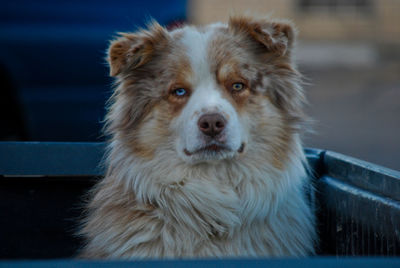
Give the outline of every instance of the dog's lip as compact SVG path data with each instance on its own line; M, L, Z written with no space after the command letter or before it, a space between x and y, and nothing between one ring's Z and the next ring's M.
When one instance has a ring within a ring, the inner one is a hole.
M213 144L210 144L195 150L196 151L191 152L187 149L185 147L184 152L187 156L191 156L194 154L204 152L213 152L217 153L223 150L228 150L230 149L221 144L211 143Z
M212 144L205 146L192 152L191 152L185 148L184 151L184 152L187 156L191 156L194 154L204 152L213 152L217 153L224 150L230 151L230 149L223 145L219 144ZM242 143L238 150L237 151L238 153L242 153L244 151L245 143Z

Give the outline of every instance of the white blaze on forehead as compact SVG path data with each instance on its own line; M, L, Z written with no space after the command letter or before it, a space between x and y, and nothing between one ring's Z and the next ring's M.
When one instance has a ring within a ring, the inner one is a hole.
M200 115L203 113L217 112L218 111L227 115L226 106L230 106L229 102L223 98L216 81L215 75L210 68L210 49L209 51L210 44L215 33L215 28L221 25L219 24L215 24L201 30L194 27L187 27L183 29L183 33L181 41L185 48L186 55L190 63L193 76L190 78L193 92L191 97L184 112L190 112L192 116L195 114Z
M187 78L191 85L192 94L177 120L175 125L179 136L177 140L177 150L180 156L188 161L190 158L183 152L187 151L192 153L208 145L208 141L198 127L198 120L202 115L212 113L217 113L223 116L227 120L225 128L221 136L224 136L224 145L230 150L228 154L232 156L237 152L243 141L243 137L237 112L230 102L223 95L221 86L216 82L215 71L210 70L211 64L210 45L216 33L215 30L222 24L215 24L208 27L203 30L199 30L193 27L187 27L182 29L182 36L180 41L184 48L187 59L189 60L192 76Z
M202 31L194 27L187 27L183 29L183 35L180 41L181 41L186 51L185 51L191 65L191 68L193 72L195 77L193 77L195 84L205 79L206 78L211 78L209 58L209 48L210 42L215 32L217 24L209 26Z
M225 116L230 112L233 112L233 108L229 102L224 98L221 93L216 87L215 83L211 80L205 80L200 82L193 93L193 96L189 100L187 106L186 111L190 111L193 115L196 114L200 115L204 113L210 113L219 112Z

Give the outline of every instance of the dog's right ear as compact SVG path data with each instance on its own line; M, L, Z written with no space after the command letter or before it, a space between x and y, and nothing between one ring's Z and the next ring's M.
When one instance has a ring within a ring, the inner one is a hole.
M120 36L116 39L112 41L108 51L108 55L107 60L110 66L110 76L116 76L128 70L132 70L141 66L150 60L155 49L157 49L165 44L168 39L168 31L154 21L148 30L144 30L137 33L119 33Z
M296 33L296 31L292 25L288 22L280 21L271 21L264 19L255 19L248 17L242 17L231 17L229 21L229 27L234 33L238 33L249 37L254 40L263 45L267 52L272 53L279 57L285 56L289 56L290 52L292 48Z

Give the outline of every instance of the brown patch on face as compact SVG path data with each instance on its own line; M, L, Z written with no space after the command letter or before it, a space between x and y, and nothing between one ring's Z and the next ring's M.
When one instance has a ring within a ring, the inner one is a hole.
M191 93L191 89L190 91L189 87L183 86L172 86L168 92L168 96L167 98L170 105L170 112L174 117L179 115L181 111L184 107L188 101L188 98L189 100ZM175 92L180 89L184 89L187 92L185 96L178 96Z
M250 95L250 87L249 83L246 78L245 79L240 70L239 65L233 58L228 58L224 62L219 64L217 68L216 73L217 83L224 89L223 94L239 112L243 110L247 100ZM238 90L236 85L242 85L242 89Z
M212 41L210 47L210 55L209 59L211 63L211 72L216 71L216 79L218 83L224 90L225 95L237 109L241 113L245 108L247 102L252 101L252 95L262 97L259 89L265 88L263 81L265 69L265 65L268 64L258 53L259 51L254 48L254 46L243 40L243 36L238 36L229 31L226 29L219 30L215 37ZM245 90L237 92L231 90L233 84L238 82L245 84ZM264 93L265 93L265 90L260 90Z
M174 117L178 116L181 111L188 101L192 93L192 87L188 80L192 76L192 72L190 64L186 58L180 58L175 64L175 73L169 86L166 94L165 98L170 105L170 114ZM179 90L185 92L185 94L181 96L177 94Z
M159 60L157 65L160 69L168 63L168 67L164 67L164 75L153 80L154 88L158 88L159 92L159 98L154 100L148 107L150 108L149 113L143 114L142 118L135 129L131 134L127 136L134 153L138 156L147 159L151 159L154 155L155 151L159 148L161 144L166 144L172 135L169 131L169 126L172 120L178 116L190 97L191 93L191 86L188 82L188 78L191 74L190 66L186 59L177 57L173 59L168 56ZM182 96L177 95L175 91L181 88L186 90L186 94ZM159 73L158 70L152 69L150 73Z
M128 146L132 149L136 156L146 159L152 159L157 148L162 144L166 142L170 136L168 127L171 120L172 120L171 116L168 112L169 108L165 102L160 102L153 106L150 113L142 120L136 130L128 137L127 142Z
M245 107L248 99L251 93L250 94L250 89L248 85L247 81L241 81L236 79L234 80L227 80L225 84L225 87L229 96L233 98L235 107L236 107L239 113L241 113ZM234 90L235 84L241 84L243 88L239 91Z

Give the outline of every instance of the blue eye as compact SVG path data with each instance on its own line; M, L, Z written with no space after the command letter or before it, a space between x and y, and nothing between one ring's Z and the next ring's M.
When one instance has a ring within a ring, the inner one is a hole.
M184 96L188 93L187 92L184 88L177 88L179 89L175 89L173 92L174 95L179 96Z

